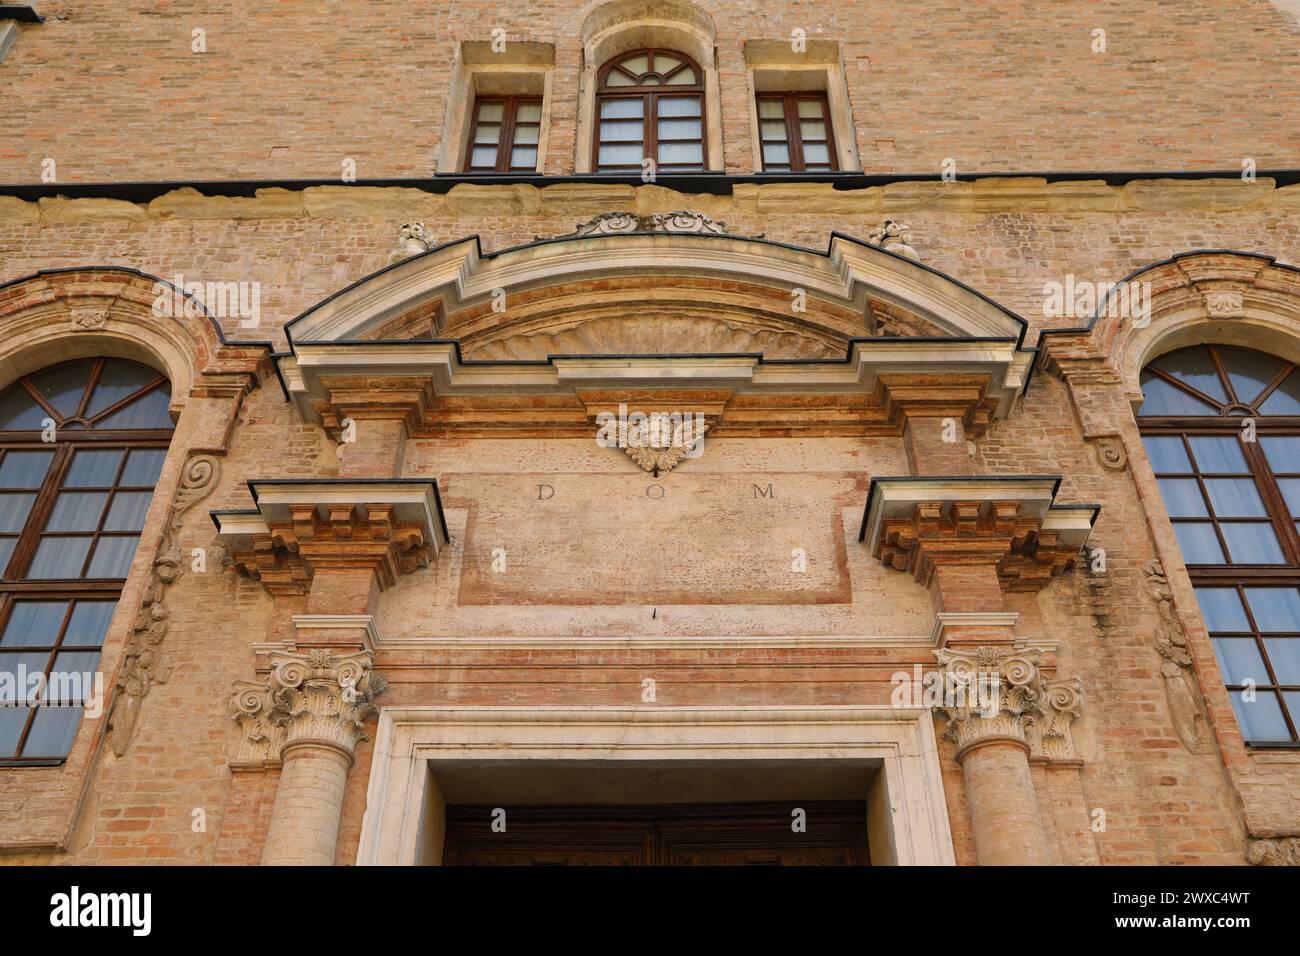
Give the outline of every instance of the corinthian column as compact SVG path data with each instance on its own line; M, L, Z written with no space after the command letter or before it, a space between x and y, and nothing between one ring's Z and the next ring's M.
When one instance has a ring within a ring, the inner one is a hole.
M1040 650L985 647L967 650L938 650L936 654L945 677L946 705L938 708L949 720L944 734L957 743L957 758L963 769L977 858L980 865L1047 865L1053 862L1029 766L1030 749L1042 749L1046 741L1055 740L1072 751L1068 727L1079 711L1078 681L1048 682L1039 671Z
M386 679L372 669L373 657L369 650L340 656L321 649L303 653L276 652L271 655L272 673L263 685L241 681L231 706L244 727L246 746L278 751L283 766L262 859L262 865L333 865L347 773L353 762L356 743L367 739L362 723L377 711L370 699L386 687Z

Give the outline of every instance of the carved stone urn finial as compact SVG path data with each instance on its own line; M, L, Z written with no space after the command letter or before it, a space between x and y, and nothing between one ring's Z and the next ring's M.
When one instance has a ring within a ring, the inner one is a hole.
M911 244L911 228L901 220L892 219L886 219L882 226L869 233L866 239L866 243L919 262L921 258Z
M430 244L427 239L427 232L425 224L417 219L401 225L399 238L396 246L390 255L388 260L390 264L427 252L430 248Z

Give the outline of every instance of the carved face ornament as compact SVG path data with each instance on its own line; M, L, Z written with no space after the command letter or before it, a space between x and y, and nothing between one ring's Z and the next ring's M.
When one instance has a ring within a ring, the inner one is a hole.
M677 420L677 416L658 412L628 426L626 451L635 463L655 477L670 471L686 457L698 457L698 449L709 427L703 416L688 415Z

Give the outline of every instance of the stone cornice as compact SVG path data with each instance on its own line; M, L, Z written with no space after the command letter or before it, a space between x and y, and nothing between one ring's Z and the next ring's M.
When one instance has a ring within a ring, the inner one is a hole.
M1055 502L1060 483L1059 476L1008 476L873 478L858 539L888 567L909 572L922 584L928 585L937 565L995 565L1003 587L1013 591L1038 591L1053 577L1072 567L1089 535L1100 505L1060 505Z
M565 432L577 434L598 409L634 399L684 404L688 395L720 408L703 410L752 434L899 435L908 413L960 418L970 436L978 435L992 418L1005 416L1017 404L1029 371L1032 354L1018 350L1014 339L852 339L845 360L766 361L759 355L553 356L546 361L475 361L463 359L456 341L301 343L279 361L288 391L303 419L336 429L343 418L401 418L412 434L437 435L445 431L472 436L498 433L534 437Z
M212 512L212 517L238 571L262 582L273 593L303 593L317 571L324 569L372 569L380 588L391 587L401 575L426 565L449 543L436 480L369 480L256 480L248 482L257 509Z

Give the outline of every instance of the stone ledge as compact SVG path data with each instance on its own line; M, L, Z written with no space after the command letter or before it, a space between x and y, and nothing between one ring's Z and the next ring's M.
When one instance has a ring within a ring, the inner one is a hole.
M901 211L982 215L1001 212L1039 213L1288 210L1300 209L1300 185L1278 188L1273 178L1260 178L1253 184L1231 179L1149 179L1112 187L1099 180L1056 181L1033 177L990 176L969 182L904 181L855 189L837 189L833 183L736 183L729 196L698 195L651 184L643 185L559 182L542 187L521 183L490 185L457 183L444 196L407 186L312 185L299 189L276 187L257 189L255 197L207 196L192 187L179 187L145 204L106 198L44 198L31 202L0 195L0 221L39 221L45 223L95 222L114 219L151 220L366 219L570 215L615 211L653 212L686 207L701 209L716 218L747 214L807 216L811 213L873 216Z

